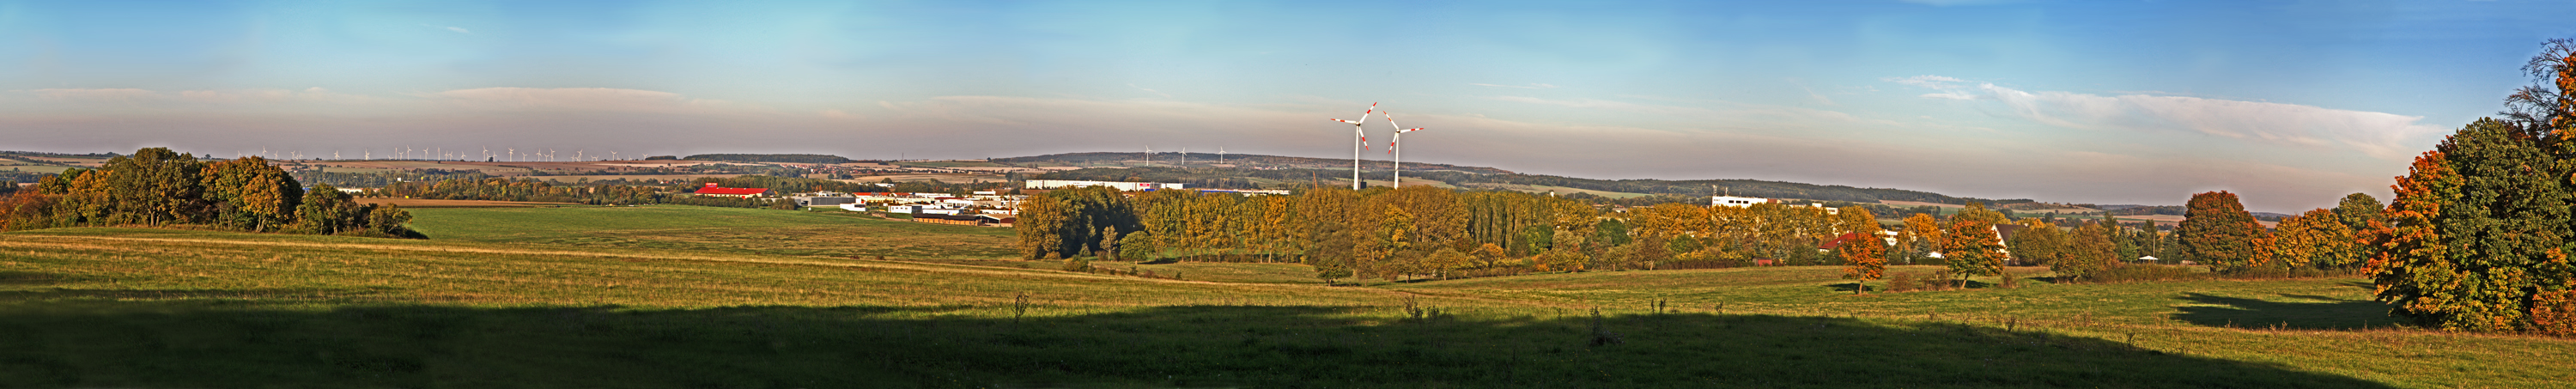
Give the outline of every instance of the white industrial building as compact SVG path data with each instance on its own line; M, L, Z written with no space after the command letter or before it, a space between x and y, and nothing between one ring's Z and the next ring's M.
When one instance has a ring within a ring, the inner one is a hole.
M1054 189L1074 187L1097 186L1109 187L1124 191L1177 190L1185 188L1186 184L1178 183L1123 182L1101 181L1058 180L1025 180L1024 189Z
M1770 203L1774 201L1766 198L1748 197L1724 196L1712 196L1712 206L1722 206L1737 207L1741 208L1750 207L1755 204Z

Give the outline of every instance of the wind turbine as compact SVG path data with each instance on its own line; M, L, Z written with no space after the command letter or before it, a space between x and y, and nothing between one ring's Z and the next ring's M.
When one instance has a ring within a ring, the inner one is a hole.
M1221 145L1218 153L1220 157L1218 163L1223 164L1225 160L1224 159L1226 152Z
M1354 125L1354 132L1357 143L1354 149L1353 178L1353 190L1359 190L1362 184L1360 180L1361 166L1361 153L1366 147L1365 135L1361 128L1368 115L1373 114L1377 103L1373 102L1368 109L1359 120L1327 119L1330 120Z
M1152 164L1151 158L1155 152L1150 148L1149 144L1145 149L1145 154L1147 164Z
M1425 129L1423 128L1403 128L1395 122L1390 113L1384 115L1392 127L1396 128L1393 138L1390 142L1389 151L1393 157L1394 175L1394 180L1393 187L1400 187L1401 183L1401 178L1400 153L1398 146L1402 134L1405 133Z

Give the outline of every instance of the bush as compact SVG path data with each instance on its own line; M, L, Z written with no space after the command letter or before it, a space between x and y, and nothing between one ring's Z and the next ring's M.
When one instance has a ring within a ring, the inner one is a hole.
M2109 283L2155 281L2199 280L2214 278L2215 274L2203 271L2191 266L2132 264L2121 266L2115 266L2099 270L2085 279L2086 282L2099 283Z

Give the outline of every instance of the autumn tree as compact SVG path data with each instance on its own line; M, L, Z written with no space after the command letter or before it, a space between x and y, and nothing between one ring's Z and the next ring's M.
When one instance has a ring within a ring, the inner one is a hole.
M2335 211L2328 209L2317 209L2281 220L2273 232L2257 240L2258 263L2286 268L2338 268L2352 265L2357 245L2356 237L2343 223Z
M1940 224L1932 215L1917 213L1903 220L1904 229L1897 238L1898 251L1908 264L1912 264L1919 259L1929 259L1931 254L1937 251L1942 241L1942 233Z
M213 221L220 225L257 232L265 232L294 222L296 208L303 196L302 186L285 171L272 165L264 158L254 156L207 163L199 174L204 197L213 206Z
M1886 246L1878 236L1880 230L1874 218L1864 207L1847 207L1838 212L1848 220L1868 220L1868 223L1851 222L1844 224L1849 238L1842 240L1835 251L1847 266L1844 272L1844 278L1855 280L1855 294L1862 293L1866 288L1866 282L1883 278L1887 263Z
M1963 287L1967 276L2000 274L2007 254L2002 239L1996 231L1995 226L2004 222L2005 217L2001 214L1988 210L1980 202L1970 202L1943 229L1941 249L1950 271L1960 277L1958 281Z
M2353 257L2342 262L2352 264L2360 264L2377 255L2377 248L2359 241L2366 240L2366 234L2377 229L2376 225L2384 219L2383 210L2386 206L2376 198L2366 193L2352 193L2339 200L2338 205L2333 211L2337 219L2356 238L2356 244L2352 253Z
M2483 119L2468 125L2416 160L2408 175L2398 178L2397 197L2385 212L2385 222L2370 238L2381 252L2369 264L2381 300L2396 306L2392 313L2431 327L2462 331L2498 332L2531 329L2554 331L2567 325L2557 316L2576 305L2576 282L2569 278L2576 268L2569 263L2569 194L2564 165L2523 127L2497 120Z
M2180 247L2181 259L2200 263L2222 272L2234 272L2252 268L2260 265L2254 249L2255 240L2264 234L2263 227L2245 210L2235 194L2225 191L2197 193L2186 203L2185 218L2175 231Z

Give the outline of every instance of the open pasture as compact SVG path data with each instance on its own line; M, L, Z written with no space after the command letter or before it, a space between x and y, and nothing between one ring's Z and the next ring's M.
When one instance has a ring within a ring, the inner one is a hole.
M942 257L1001 258L1010 256L1014 232L1003 228L944 225L882 219L844 212L808 212L681 206L643 206L639 207L425 209L415 211L414 228L439 240L617 248L641 248L797 256L921 258Z
M537 207L584 206L580 204L564 203L479 200L453 200L369 197L353 199L358 203L367 204L387 204L407 208L514 208Z
M1835 267L1798 267L1586 273L1338 286L1298 282L1301 264L1132 264L1182 272L1183 281L1060 272L1043 262L1007 260L1009 230L918 224L821 213L695 207L423 208L415 221L429 241L141 229L77 228L0 233L0 344L0 374L11 386L154 387L176 386L1011 387L2548 387L2576 380L2576 343L2565 339L2430 333L2389 323L2360 279L2232 280L2121 284L2053 284L2034 268L2025 288L1854 295ZM891 242L971 241L996 251L950 251L938 263L808 252L892 247L757 232L794 229L839 230Z

